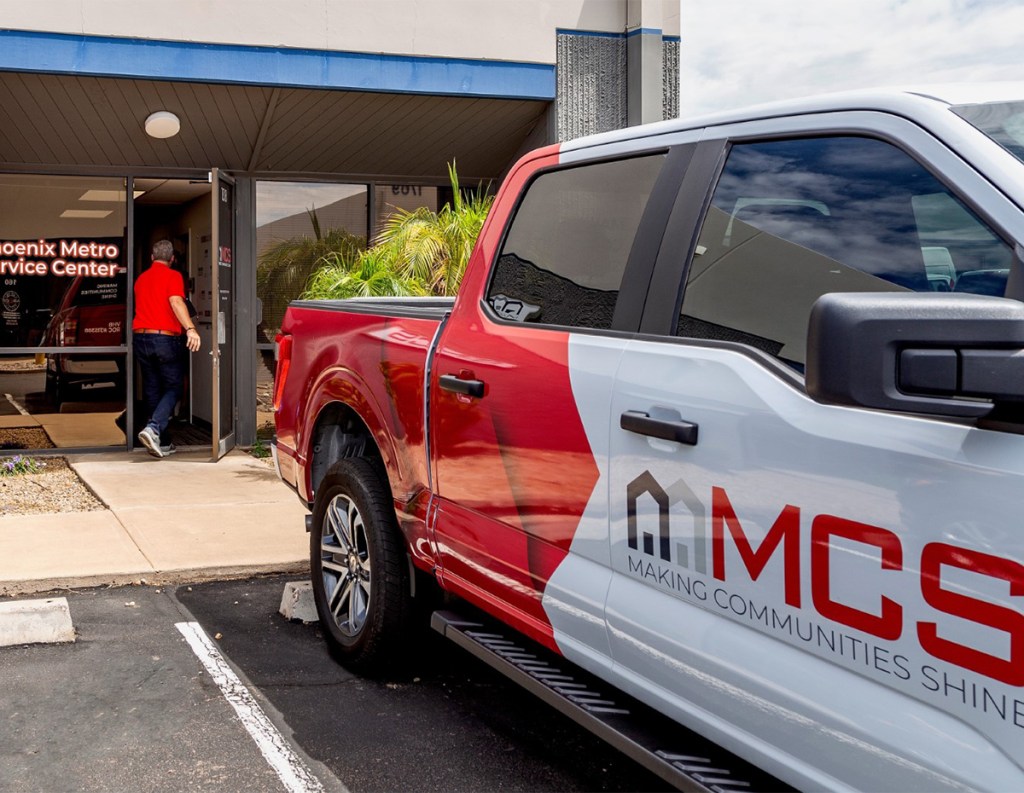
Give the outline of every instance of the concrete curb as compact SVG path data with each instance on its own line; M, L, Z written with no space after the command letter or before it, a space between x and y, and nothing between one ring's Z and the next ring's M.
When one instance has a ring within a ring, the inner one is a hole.
M75 634L66 597L44 599L0 602L0 646L75 642Z
M159 586L198 583L215 580L226 580L268 575L309 574L309 561L302 562L227 566L168 571L156 571L123 575L100 575L16 581L0 581L0 597L6 597L102 587L138 586L142 585Z

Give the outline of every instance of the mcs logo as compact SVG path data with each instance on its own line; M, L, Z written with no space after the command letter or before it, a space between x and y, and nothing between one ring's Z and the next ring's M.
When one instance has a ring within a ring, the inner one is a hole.
M681 478L666 491L649 471L645 471L627 485L627 522L628 544L632 550L641 550L645 554L687 569L693 569L702 574L707 574L707 548L706 511L703 503ZM673 540L670 523L670 508L680 503L684 504L692 517L693 559L687 545ZM637 501L644 496L652 498L658 506L658 532L656 537L650 532L638 530Z
M889 529L828 514L805 516L800 507L786 503L756 548L749 539L724 488L712 486L710 542L704 504L682 480L666 489L646 470L627 485L627 541L630 548L668 564L686 568L692 563L697 572L706 574L710 556L712 577L723 582L727 579L727 541L734 547L732 575L745 575L734 567L737 555L748 581L757 582L772 557L781 554L783 573L783 600L792 608L802 608L802 594L809 589L813 610L822 618L890 642L912 637L928 655L1013 686L1024 687L1024 565L1015 559L941 542L925 543L919 552L904 548L902 536ZM960 570L997 580L1010 597L996 602L956 585L954 577ZM693 560L689 556L689 547L673 540L669 509L680 502L685 505L693 517ZM998 655L973 645L971 632L962 630L965 622L1004 634L1008 654ZM861 603L844 603L837 594L863 564L876 565L882 574L864 579ZM637 500L648 495L658 506L657 534L638 529ZM806 544L810 570L801 570L801 543ZM921 613L914 613L918 599L929 606ZM767 592L766 598L778 597L778 592Z

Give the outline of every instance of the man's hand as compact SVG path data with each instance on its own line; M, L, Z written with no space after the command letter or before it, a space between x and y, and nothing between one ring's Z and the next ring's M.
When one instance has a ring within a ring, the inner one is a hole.
M193 320L189 313L185 302L183 298L177 295L173 295L169 297L169 301L172 311L185 330L187 349L191 352L197 352L200 347L201 340L199 335L193 324Z

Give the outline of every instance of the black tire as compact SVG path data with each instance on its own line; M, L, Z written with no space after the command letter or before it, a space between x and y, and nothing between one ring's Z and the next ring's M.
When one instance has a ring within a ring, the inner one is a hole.
M346 667L364 675L394 670L399 664L401 646L408 636L412 611L408 565L403 540L397 525L389 488L371 463L365 459L353 458L340 461L331 467L318 488L314 504L310 548L312 586L319 619L331 654Z

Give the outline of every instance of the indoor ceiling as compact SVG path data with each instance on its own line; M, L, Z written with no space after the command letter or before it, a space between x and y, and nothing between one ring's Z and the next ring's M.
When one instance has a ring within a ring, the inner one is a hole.
M158 81L7 72L0 74L0 165L24 166L196 168L263 173L435 179L446 177L446 163L456 158L462 183L495 179L503 173L543 117L549 103L541 101L453 97ZM181 118L180 134L165 140L150 138L143 129L144 118L156 110L169 110Z
M135 178L133 184L136 204L155 204L178 205L184 203L202 195L209 195L211 191L210 182L203 180Z

